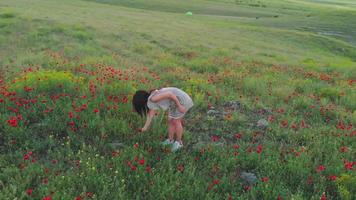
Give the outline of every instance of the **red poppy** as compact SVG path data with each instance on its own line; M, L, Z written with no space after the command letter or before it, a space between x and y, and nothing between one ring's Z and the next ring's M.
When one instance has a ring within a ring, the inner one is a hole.
M145 161L145 159L141 159L139 161L138 159L138 163L141 165L144 165Z
M33 195L32 194L33 190L34 189L30 188L26 190L26 194L29 196Z
M94 109L94 113L98 113L99 111L99 109Z
M151 167L150 166L146 166L145 172L146 171L148 173L152 172L151 171Z
M297 129L297 126L294 122L291 126L292 129Z
M353 168L353 162L344 161L344 166L346 170L352 170Z
M90 198L93 196L93 192L86 192L86 196Z
M237 133L234 135L236 139L240 139L242 136L242 134L241 133Z
M259 144L256 150L256 151L259 155L262 151L263 149L263 146L260 144Z
M326 168L325 166L321 165L315 170L318 172L324 171Z
M180 164L181 165L178 165L177 169L178 167L178 171L183 172L184 170L184 165Z
M29 160L30 156L27 154L23 156L24 161L25 160Z
M286 120L282 120L281 122L281 126L284 128L288 128L288 121Z
M220 138L218 136L214 135L212 136L211 137L211 141L215 142L219 140Z
M13 117L7 121L9 125L13 127L17 127L18 125L18 119L14 117Z
M347 148L349 147L343 146L341 147L340 148L340 152L345 153L346 151L347 153L349 149Z
M331 175L327 178L332 181L333 181L337 179L337 176L333 175Z
M47 196L42 199L43 200L52 200L51 196Z
M267 177L263 177L262 180L262 182L268 182L269 180L269 178Z

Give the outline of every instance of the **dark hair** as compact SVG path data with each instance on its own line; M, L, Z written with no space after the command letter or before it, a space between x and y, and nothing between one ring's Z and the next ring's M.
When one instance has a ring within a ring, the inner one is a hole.
M149 110L147 104L148 98L150 95L150 93L146 91L142 90L139 90L133 95L132 104L136 112L141 115L141 117L145 116Z

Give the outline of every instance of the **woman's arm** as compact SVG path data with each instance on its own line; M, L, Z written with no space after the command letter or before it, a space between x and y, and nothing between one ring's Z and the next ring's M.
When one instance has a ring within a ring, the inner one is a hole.
M155 114L155 111L151 109L150 109L148 113L147 112L147 117L146 122L144 126L141 130L142 132L148 130L149 127Z
M166 92L165 92L152 96L150 100L153 102L156 102L164 99L168 99L166 98L173 100L177 106L177 107L181 106L181 105L178 99L172 92L168 91Z

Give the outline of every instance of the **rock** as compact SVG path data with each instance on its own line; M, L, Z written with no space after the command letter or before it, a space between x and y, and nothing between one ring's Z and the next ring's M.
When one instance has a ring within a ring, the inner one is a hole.
M253 185L257 182L257 178L255 174L247 172L241 172L240 177L240 178L244 180L246 185L252 186Z
M229 101L223 104L223 106L224 108L229 110L233 110L235 111L240 109L241 107L241 103L238 101Z
M268 121L264 119L260 119L259 121L258 119L257 126L257 127L262 129L266 129L269 125Z
M207 113L207 115L213 117L223 117L224 115L225 114L219 111L215 110L210 109L212 110L208 110Z
M209 115L215 115L220 114L220 112L216 110L208 110L207 113Z
M125 145L123 143L117 142L112 142L114 143L109 143L110 146L115 149L120 149L124 147Z

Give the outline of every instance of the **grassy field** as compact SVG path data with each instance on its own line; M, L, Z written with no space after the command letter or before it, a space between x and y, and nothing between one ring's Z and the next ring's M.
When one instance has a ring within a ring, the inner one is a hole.
M99 0L0 0L0 199L217 199L356 199L356 176L356 3L350 0ZM132 112L131 97L137 89L151 89L164 86L180 87L191 95L194 103L185 120L184 149L174 153L159 144L167 135L167 122L163 113L156 117L150 130L145 133L136 132L146 121ZM189 11L193 12L192 16L184 14Z

